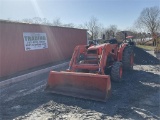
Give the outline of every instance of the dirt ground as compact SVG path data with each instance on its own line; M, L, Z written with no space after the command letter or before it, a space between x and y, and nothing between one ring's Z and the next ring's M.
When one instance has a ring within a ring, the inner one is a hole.
M12 119L19 120L88 120L86 119L96 120L113 119L111 120L128 119L132 119L139 120L143 119L152 120L156 119L156 120L160 119L160 71L159 60L153 56L143 50L139 48L135 48L135 63L133 71L125 71L123 77L123 81L119 83L112 82L112 94L110 98L105 102L100 102L89 100L80 99L76 98L53 94L49 94L44 91L45 85L48 77L48 73L43 74L5 87L0 88L0 120L8 120ZM66 69L67 67L59 69L57 71Z

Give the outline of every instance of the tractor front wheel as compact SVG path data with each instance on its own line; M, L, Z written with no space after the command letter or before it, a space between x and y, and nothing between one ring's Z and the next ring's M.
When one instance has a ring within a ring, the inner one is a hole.
M122 68L122 63L120 62L115 62L112 67L111 72L111 80L118 82L122 81L122 71L123 73Z
M123 69L126 70L132 70L133 69L134 57L133 48L131 47L126 47L123 52L122 62L123 64Z

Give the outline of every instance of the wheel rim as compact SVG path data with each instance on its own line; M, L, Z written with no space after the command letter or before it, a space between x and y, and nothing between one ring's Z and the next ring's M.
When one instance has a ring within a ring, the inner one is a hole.
M122 65L119 70L119 77L122 78Z

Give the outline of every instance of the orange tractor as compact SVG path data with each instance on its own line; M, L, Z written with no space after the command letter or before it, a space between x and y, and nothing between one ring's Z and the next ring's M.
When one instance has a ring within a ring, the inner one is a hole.
M132 69L133 67L133 49L126 43L119 45L118 44L116 40L112 40L107 43L99 45L94 45L90 46L82 45L76 46L70 62L69 67L66 71L57 72L55 71L51 71L49 75L49 78L47 83L46 90L53 93L65 95L72 96L80 98L90 99L100 101L106 101L106 100L109 96L111 89L111 80L116 81L121 81L123 69Z

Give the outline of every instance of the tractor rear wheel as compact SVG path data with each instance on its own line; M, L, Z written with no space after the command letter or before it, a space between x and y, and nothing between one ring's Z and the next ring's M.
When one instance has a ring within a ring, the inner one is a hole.
M123 52L122 61L123 65L123 69L126 70L132 70L133 69L134 57L133 48L131 47L126 47Z
M111 80L119 82L123 80L121 79L122 77L122 63L120 62L115 62L112 67L111 72Z

